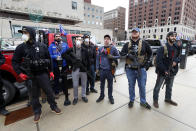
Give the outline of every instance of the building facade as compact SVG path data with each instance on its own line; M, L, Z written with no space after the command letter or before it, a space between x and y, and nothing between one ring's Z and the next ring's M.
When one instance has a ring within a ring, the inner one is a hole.
M88 2L84 2L84 14L83 12L84 18L83 23L79 24L83 27L88 27L100 29L103 29L104 26L103 25L104 8L99 6L94 5Z
M196 10L196 2L193 1L195 0L129 0L129 17L128 26L130 30L134 27L138 27L144 30L147 28L146 30L152 29L153 30L159 30L159 28L164 28L161 30L165 30L166 32L162 31L157 37L156 32L155 34L147 35L143 35L142 31L141 33L145 38L154 37L161 39L165 37L159 37L161 36L165 36L168 30L172 31L172 28L174 32L174 28L180 36L182 38L188 39L190 40L195 39L196 21L196 14L194 13Z
M112 35L112 31L110 30L100 30L96 28L86 27L80 26L80 23L83 23L84 19L84 0L52 0L48 1L36 0L31 1L27 0L1 0L0 5L0 38L7 39L12 38L16 39L21 38L21 34L17 32L23 27L21 26L29 26L33 27L37 29L47 29L52 33L60 32L59 31L59 24L63 25L64 29L69 33L74 34L94 34L96 37L98 42L104 42L103 37L105 33Z
M125 23L126 9L123 7L119 7L115 9L104 13L104 28L107 29L111 29L113 30L113 34L116 38L118 40L123 40L127 39L125 37Z

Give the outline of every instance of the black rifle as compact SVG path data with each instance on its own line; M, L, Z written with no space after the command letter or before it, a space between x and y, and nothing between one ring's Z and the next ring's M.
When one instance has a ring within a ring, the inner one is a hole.
M25 82L26 86L27 86L29 98L27 106L30 106L31 105L32 95L31 97L32 87L32 82L33 74L31 73L30 64L30 58L24 57L23 59L22 66L20 66L21 71L28 76L28 78Z
M137 52L135 49L131 49L131 50L130 54L133 55L132 61L133 59L133 64L131 64L131 66L137 68L138 74L140 78L141 73L140 66L140 65L138 61L138 57Z
M173 66L172 68L173 63L173 59L172 57L171 62L169 66L168 72L167 76L165 73L164 81L162 86L162 90L163 89L167 82L166 83L166 79L169 79L171 74L171 71L173 71Z

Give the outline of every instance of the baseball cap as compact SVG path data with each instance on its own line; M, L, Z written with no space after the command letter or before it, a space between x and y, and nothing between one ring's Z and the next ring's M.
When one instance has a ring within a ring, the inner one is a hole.
M111 40L110 34L109 36L108 34L104 36L104 39L107 37Z
M140 29L138 28L133 28L131 32L135 31L140 32Z

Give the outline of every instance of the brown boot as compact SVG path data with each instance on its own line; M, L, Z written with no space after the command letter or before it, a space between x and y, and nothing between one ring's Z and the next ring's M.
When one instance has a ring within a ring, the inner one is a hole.
M177 106L178 105L175 101L171 100L169 100L165 99L165 102L172 105Z
M57 107L51 111L55 113L58 115L62 114L61 110Z
M159 106L158 101L154 101L153 104L155 108L159 108Z
M38 123L41 117L41 114L35 114L34 117L34 122L37 123Z

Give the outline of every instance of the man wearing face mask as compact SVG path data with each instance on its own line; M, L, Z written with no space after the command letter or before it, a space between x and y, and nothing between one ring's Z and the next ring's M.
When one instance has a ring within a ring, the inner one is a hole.
M64 105L66 106L71 104L70 99L69 101L68 95L67 78L67 72L66 72L68 68L67 64L65 59L62 59L61 55L69 49L67 43L62 42L61 34L59 33L54 35L54 39L55 41L50 44L49 49L50 55L52 59L54 75L54 79L55 83L53 89L55 93L55 96L59 97L58 96L60 91L60 87L62 89L64 94L65 94L65 100ZM61 86L59 82L60 76L62 79L62 84Z
M99 98L96 101L97 103L102 101L103 100L105 96L104 92L105 86L105 81L107 78L108 86L108 97L111 104L114 104L114 99L112 94L113 90L113 76L111 66L111 61L116 59L120 58L119 52L118 51L115 46L111 45L111 37L109 35L105 35L104 38L104 46L99 48L98 51L98 53L96 61L96 72L100 74L100 83L101 81L100 88L101 90Z
M54 78L54 75L52 71L52 67L50 55L48 51L48 49L46 45L38 42L36 42L35 38L36 34L34 29L30 27L24 26L23 26L22 30L17 31L22 34L22 38L25 42L19 45L18 45L14 53L12 60L12 65L14 69L18 75L18 81L22 82L28 80L26 79L31 79L32 83L28 88L30 94L34 115L34 122L36 123L40 120L41 112L41 105L39 101L40 92L40 88L42 88L44 92L47 96L47 100L50 105L51 111L57 114L61 114L61 110L57 107L57 103L55 101L49 78Z
M78 95L79 79L81 79L81 85L82 89L81 93L82 97L82 101L86 103L88 102L88 100L86 96L86 91L87 75L87 71L89 71L90 64L88 54L88 50L86 45L84 44L82 44L82 40L80 36L77 36L75 42L74 48L72 49L68 49L70 50L61 55L64 57L67 58L67 60L70 59L69 61L71 61L72 65L72 72L73 90L74 96L73 105L76 105L78 101ZM65 57L66 55L67 53L68 55L68 57Z
M91 91L93 93L97 93L97 91L98 90L94 89L95 83L95 79L96 73L95 75L96 61L96 48L93 44L93 43L90 42L90 36L86 34L83 36L84 42L84 44L88 47L88 51L90 63L90 73L92 77L93 78L88 77L87 80L86 94L87 94L88 96ZM90 86L90 90L89 92L89 84Z
M152 54L152 52L150 46L144 41L140 39L140 32L139 28L133 28L131 34L130 42L124 45L121 51L121 56L125 56L126 58L126 60L125 69L129 85L129 91L130 101L128 105L129 108L132 108L134 103L135 97L135 85L137 79L139 89L140 99L140 105L146 108L147 109L151 109L151 107L146 101L146 83L147 77L146 68L148 68L150 62L150 58Z
M156 61L157 65L156 68L157 78L155 86L153 92L153 98L154 102L153 103L154 107L159 108L158 100L159 94L160 89L163 83L166 84L165 98L165 102L172 105L177 106L177 103L171 99L172 93L172 89L175 75L177 74L178 70L178 64L180 61L180 50L178 46L178 45L175 44L176 40L176 32L169 32L166 37L167 41L166 45L163 45L166 47L161 47L157 52L157 57ZM165 54L166 51L164 50L167 50L167 54ZM167 47L166 48L166 49L163 48Z

